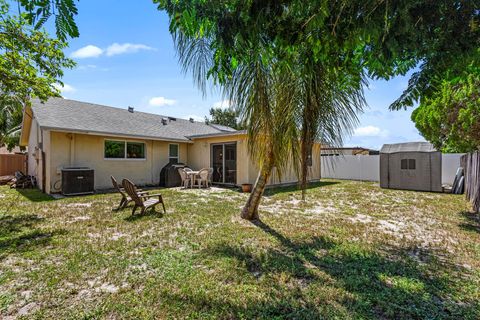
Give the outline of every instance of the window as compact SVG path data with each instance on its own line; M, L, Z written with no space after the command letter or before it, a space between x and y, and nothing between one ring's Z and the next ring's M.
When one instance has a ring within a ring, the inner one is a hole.
M415 170L416 168L416 160L414 159L409 159L408 162L408 169L411 170Z
M116 141L106 140L105 143L105 158L116 159L126 158L125 157L125 142L123 141Z
M137 142L118 141L112 140L105 140L105 149L104 155L105 159L145 159L145 143Z
M145 159L145 145L144 143L134 142L127 142L127 158L131 159L135 159L137 158L141 159Z
M177 144L169 144L169 162L172 163L178 163L179 161L179 145Z
M414 159L402 159L401 162L401 169L404 170L415 170L416 168L416 160Z

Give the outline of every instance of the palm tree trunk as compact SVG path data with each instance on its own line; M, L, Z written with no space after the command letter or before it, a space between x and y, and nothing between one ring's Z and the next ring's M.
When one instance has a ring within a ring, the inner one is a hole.
M273 167L273 161L271 156L266 164L264 164L259 172L255 185L242 211L241 216L243 219L250 220L259 220L258 209L263 194L265 190L266 185L271 174Z
M306 190L308 181L308 161L309 151L311 147L311 143L305 140L303 142L302 140L301 151L301 174L300 185L302 193L302 201L306 201Z

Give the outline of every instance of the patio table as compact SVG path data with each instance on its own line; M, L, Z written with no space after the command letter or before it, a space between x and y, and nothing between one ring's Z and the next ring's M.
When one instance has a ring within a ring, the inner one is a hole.
M190 181L190 186L193 188L194 183L196 175L197 176L198 175L200 171L186 171L187 176Z

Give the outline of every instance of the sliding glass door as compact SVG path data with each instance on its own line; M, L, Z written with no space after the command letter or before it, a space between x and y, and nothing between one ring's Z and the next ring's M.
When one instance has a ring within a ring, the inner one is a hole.
M213 173L212 182L219 184L236 184L237 180L236 178L237 168L237 154L236 143L223 143L221 144L213 144L211 147L211 157L212 167L214 171Z

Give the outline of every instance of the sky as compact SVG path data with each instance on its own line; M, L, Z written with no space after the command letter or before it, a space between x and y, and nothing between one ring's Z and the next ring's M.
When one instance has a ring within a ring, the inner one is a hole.
M203 120L212 106L226 108L230 105L218 92L208 92L205 97L194 84L191 75L183 73L176 57L172 39L168 29L169 22L166 13L158 10L151 0L138 0L134 1L120 0L82 0L77 3L79 11L76 21L80 31L80 37L70 40L65 53L77 62L77 68L70 70L66 70L63 79L62 97L122 108L133 106L135 110L183 118L193 118L199 121ZM365 93L369 107L359 117L360 122L353 135L345 139L345 146L357 146L378 149L385 143L391 143L411 141L423 141L410 118L413 109L398 111L389 111L388 106L400 95L407 84L409 77L398 77L388 81L371 81L368 89Z

